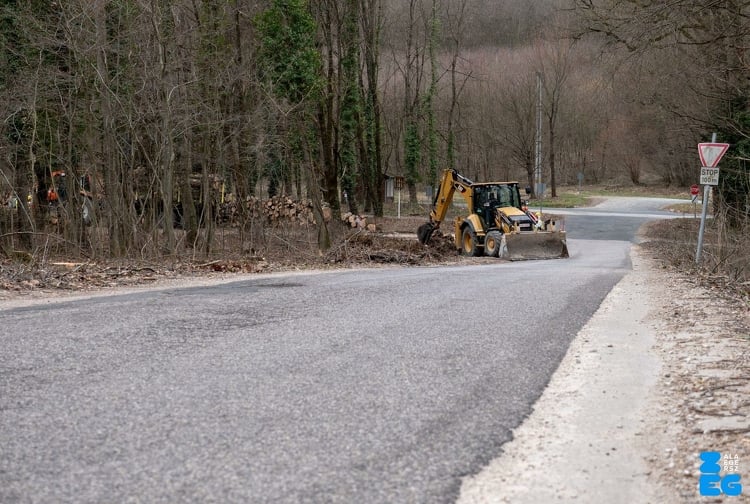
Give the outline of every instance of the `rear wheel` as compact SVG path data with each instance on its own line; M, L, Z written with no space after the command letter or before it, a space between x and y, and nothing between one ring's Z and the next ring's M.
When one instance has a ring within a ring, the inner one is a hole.
M475 233L470 226L466 226L463 231L462 236L462 253L467 256L479 256L481 252L479 244L477 242L477 238Z
M485 244L484 246L486 256L498 257L500 252L502 241L502 233L497 230L492 230L487 232L485 239Z

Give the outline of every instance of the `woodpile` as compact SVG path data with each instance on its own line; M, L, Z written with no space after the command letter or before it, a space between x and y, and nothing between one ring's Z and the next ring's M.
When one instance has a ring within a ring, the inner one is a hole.
M294 200L287 196L275 196L269 199L263 200L253 197L248 199L248 207L253 217L264 217L270 225L274 226L285 225L309 225L315 222L312 209L313 208L312 201L308 199L298 200Z
M261 219L267 224L273 227L286 226L306 226L316 224L313 209L312 200L308 199L296 200L288 196L277 196L267 199L261 199L254 196L247 198L246 205L248 219ZM360 229L373 232L377 230L377 225L368 222L368 218L363 215L355 215L350 212L341 214L341 221L344 225L353 229ZM235 201L228 201L221 207L220 212L222 222L237 223L239 217ZM332 214L330 207L324 204L322 208L323 217L327 222L331 220Z
M343 213L341 219L344 224L354 229L364 229L371 230L367 222L367 217L360 215L356 215L349 212Z
M247 198L246 203L247 218L255 220L262 220L267 224L273 227L286 226L307 226L315 223L312 201L308 199L295 200L287 196L277 196L267 199L262 199L252 196ZM220 213L223 222L238 224L239 214L236 201L228 201L221 206Z

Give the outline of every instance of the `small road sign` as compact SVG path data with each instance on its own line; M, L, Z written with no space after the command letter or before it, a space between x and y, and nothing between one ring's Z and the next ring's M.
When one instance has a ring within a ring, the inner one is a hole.
M705 166L701 168L700 183L702 185L718 185L719 181L719 168L714 168Z
M699 143L698 146L700 159L703 167L715 168L729 147L729 144L723 143Z
M704 196L702 200L702 212L698 238L698 243L695 260L696 264L700 264L702 252L705 224L707 216L709 188L705 186L718 185L719 177L719 169L716 168L720 160L729 147L729 144L724 143L722 144L716 143L717 135L714 131L712 135L711 143L698 143L699 154L702 164L700 182L704 187Z
M691 196L697 196L699 193L699 185L695 184L693 184L690 189L690 192Z

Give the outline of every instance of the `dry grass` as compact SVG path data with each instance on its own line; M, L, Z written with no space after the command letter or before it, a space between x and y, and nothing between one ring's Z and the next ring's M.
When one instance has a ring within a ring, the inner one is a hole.
M696 265L696 257L699 228L699 220L689 219L675 219L650 223L642 234L647 241L642 245L666 266L697 276L704 285L718 289L728 296L750 305L750 227L746 226L739 229L728 229L718 221L710 221L706 226L700 265Z

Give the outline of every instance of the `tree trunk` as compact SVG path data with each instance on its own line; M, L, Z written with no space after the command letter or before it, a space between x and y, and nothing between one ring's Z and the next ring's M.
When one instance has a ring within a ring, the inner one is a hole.
M334 159L333 151L333 129L330 119L332 112L332 105L327 97L319 108L318 119L318 124L320 135L322 161L323 165L323 179L324 183L323 192L323 197L330 207L334 215L340 215L340 206L338 194L338 172L337 165Z
M367 82L361 86L366 90L364 127L365 143L365 163L368 197L372 206L372 211L375 216L383 216L384 189L382 181L382 121L378 85L379 65L378 67L381 16L381 7L380 0L366 0L363 4L362 22L365 41L363 54L365 63Z
M555 198L557 196L556 187L556 169L555 160L556 156L555 143L555 119L556 115L554 112L550 114L549 123L549 144L548 148L549 154L551 198Z
M121 257L127 254L128 245L123 224L126 222L126 211L122 194L122 167L120 163L114 162L116 150L112 140L116 137L115 124L109 92L101 92L99 96L99 102L101 118L101 130L99 158L102 162L101 171L104 175L105 192L108 197L108 211L107 222L109 237L109 246L110 254L115 257ZM103 89L110 89L109 77L110 73L107 64L107 55L109 51L109 46L107 36L107 15L106 10L107 2L103 0L95 0L95 15L97 50L97 76L100 80Z

